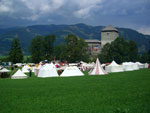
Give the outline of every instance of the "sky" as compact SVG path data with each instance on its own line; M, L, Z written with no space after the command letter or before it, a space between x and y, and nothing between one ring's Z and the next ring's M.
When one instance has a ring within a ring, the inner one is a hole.
M72 24L83 23L88 25L97 26L103 26L112 25L116 27L118 27L129 28L134 29L144 34L149 34L150 36L150 0L0 0L0 27L21 26L36 25L43 24L41 25L58 24L68 24L68 25Z

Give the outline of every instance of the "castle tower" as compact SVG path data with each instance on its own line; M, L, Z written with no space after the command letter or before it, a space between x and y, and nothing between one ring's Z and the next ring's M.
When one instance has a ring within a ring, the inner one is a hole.
M103 29L102 28L101 35L101 43L102 47L107 43L111 43L113 41L118 37L119 37L118 30L112 26L110 25L108 26Z

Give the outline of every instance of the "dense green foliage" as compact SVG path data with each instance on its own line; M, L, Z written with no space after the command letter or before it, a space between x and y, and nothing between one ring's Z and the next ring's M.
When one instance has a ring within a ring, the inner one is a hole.
M150 63L150 53L149 52L147 53L144 52L142 55L141 54L139 59L141 59L139 61L143 63Z
M69 34L75 34L75 35L84 39L96 39L100 40L101 38L101 34L100 36L101 30L105 27L103 26L95 26L95 27L83 24L77 24L75 25L37 25L25 27L19 27L4 29L0 29L1 33L0 31L0 55L4 55L2 54L8 55L8 52L10 48L9 46L12 39L12 37L18 36L21 44L22 49L25 54L29 53L28 50L30 43L33 38L38 35L44 36L49 35L56 35L56 40L55 44L58 45L65 41L64 38ZM149 40L150 40L150 36L148 35L144 35L134 30L130 29L120 28L116 28L120 31L119 32L120 37L124 37L126 41L127 40L134 40L137 44L140 52L143 52L148 51L149 47L148 39Z
M66 44L66 49L64 54L66 54L66 60L69 62L75 62L84 61L88 61L89 59L89 55L88 55L86 50L88 46L88 44L82 39L74 35L71 34L69 35L65 38Z
M42 60L43 60L44 53L43 50L44 52L43 43L43 37L41 36L35 36L37 37L33 38L29 49L31 53L31 58L33 63L38 63Z
M8 62L9 60L8 56L0 56L0 64L3 62Z
M72 77L65 77L39 78L33 77L26 79L22 80L0 79L0 112L3 113L149 113L150 109L150 97L149 99L150 93L150 70L146 69L136 71L117 73L112 73L105 76L94 76Z
M138 61L138 49L136 43L133 41L127 41L123 39L125 38L118 38L110 44L109 43L105 45L104 46L102 49L101 53L98 55L100 56L98 56L101 61L102 62L104 63L113 61L114 60L118 63L120 63L130 61L134 61L132 62Z
M54 35L47 35L49 36L45 36L44 39L44 44L43 42L44 50L45 58L48 59L50 59L52 55L54 48L54 43L56 39L56 36Z
M88 61L89 56L88 55L86 51L86 49L88 46L86 42L82 39L74 35L70 34L71 35L66 36L65 41L67 43L63 43L58 46L56 46L54 47L55 36L54 35L42 37L43 36L38 36L33 39L30 46L30 49L32 60L35 63L37 63L41 61L46 59L50 61L54 59L63 60L67 60L69 62L84 61Z
M65 51L66 53L66 44L65 43L61 43L61 44L54 47L54 50L53 55L56 60L60 60L63 61L67 58L65 58L66 56Z
M37 63L38 63L43 60L46 59L50 60L52 56L54 47L53 46L54 42L56 38L54 35L48 35L44 37L40 36L35 36L37 37L33 38L31 43L30 46L29 51L30 49L31 54L32 62Z
M15 38L12 40L11 47L9 54L9 61L15 63L19 63L23 61L23 56L22 52L18 38Z
M136 43L132 40L131 39L128 43L129 51L128 50L129 54L128 52L129 57L129 61L131 61L136 62L138 59L139 58L138 53L138 48Z

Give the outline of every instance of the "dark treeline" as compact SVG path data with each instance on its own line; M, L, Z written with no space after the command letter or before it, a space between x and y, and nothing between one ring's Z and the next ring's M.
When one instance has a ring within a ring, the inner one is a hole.
M87 52L87 49L88 45L83 39L76 36L72 34L69 34L69 35L65 37L65 42L59 45L58 46L54 45L55 39L56 41L56 36L54 35L48 35L44 37L42 36L36 36L36 37L32 39L29 49L30 53L31 53L31 57L26 58L26 60L23 60L23 56L22 52L18 38L15 38L12 40L11 47L9 54L9 57L0 59L0 62L5 61L10 61L14 63L27 62L39 63L40 61L47 60L51 61L54 60L58 60L72 62L84 61L87 62L91 61L91 60L97 58L90 58L90 57ZM137 44L133 41L132 40L128 41L124 40L124 38L118 38L110 44L108 43L102 48L101 53L97 56L100 60L103 63L112 62L110 61L114 60L118 63L126 62L130 61L134 62L139 61L143 63L147 62L150 63L150 49L148 53L145 52L144 54L140 55L138 53L138 49Z
M86 49L88 46L86 42L82 39L74 35L70 34L65 39L65 43L63 43L58 46L54 46L54 42L56 39L57 38L53 35L49 35L44 37L40 36L35 37L32 41L29 49L31 53L31 56L32 62L37 63L38 63L43 60L50 60L48 61L56 60L60 60L65 61L63 60L70 62L85 61L89 61L89 57L86 51Z
M145 53L141 55L138 54L138 48L136 43L132 40L128 41L124 40L124 38L122 38L118 37L117 39L110 44L108 43L102 48L101 52L98 56L101 60L102 63L110 62L114 60L118 63L127 62L134 62L139 61L143 63L150 62L150 52L146 53Z

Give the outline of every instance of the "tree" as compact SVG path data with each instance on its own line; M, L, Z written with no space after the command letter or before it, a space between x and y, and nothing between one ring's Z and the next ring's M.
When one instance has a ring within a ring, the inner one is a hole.
M149 50L147 54L148 54L148 63L150 63L150 40L149 43Z
M48 58L52 57L52 55L54 48L54 41L56 40L56 36L54 35L48 35L44 37L44 42L43 47L44 45L44 50L45 54L44 52L45 56L45 59L50 59Z
M148 61L148 55L145 51L141 56L140 58L140 62L145 63L149 62Z
M82 39L72 34L68 35L65 39L66 43L65 55L66 53L66 60L69 62L75 62L79 61L83 60L81 61L85 61L89 60L89 56L86 51L86 49L88 46L86 42Z
M135 62L138 60L138 48L136 43L132 40L130 40L129 43L129 57L130 61Z
M101 51L101 54L98 55L98 57L101 61L102 63L111 62L112 60L112 59L109 54L110 54L110 43L108 43L104 45Z
M138 51L136 43L133 41L129 41L129 42L124 40L124 38L118 38L110 44L109 43L105 45L104 46L102 49L101 54L100 52L99 57L103 63L110 62L113 60L114 60L118 63L121 63L127 61L137 61L138 57Z
M36 63L40 63L39 62L46 59L49 60L52 58L54 46L54 41L56 40L56 36L54 35L48 35L44 37L40 36L36 36L36 37L32 39L29 49L30 53L31 51L31 56L32 62Z
M9 60L14 63L19 63L23 61L23 56L22 52L18 38L14 38L11 43L11 48L9 54Z
M29 49L29 50L31 53L31 58L33 63L38 63L43 60L44 60L44 49L43 45L44 41L43 43L43 37L41 36L36 36L36 37L32 39Z
M67 53L66 52L66 44L65 43L61 43L60 45L54 47L53 56L54 57L56 58L54 59L61 60L66 60Z
M110 58L111 56L113 61L114 60L118 63L123 63L121 62L129 61L129 54L128 56L129 50L129 46L128 42L123 39L125 38L117 38L116 40L111 43L110 52Z

